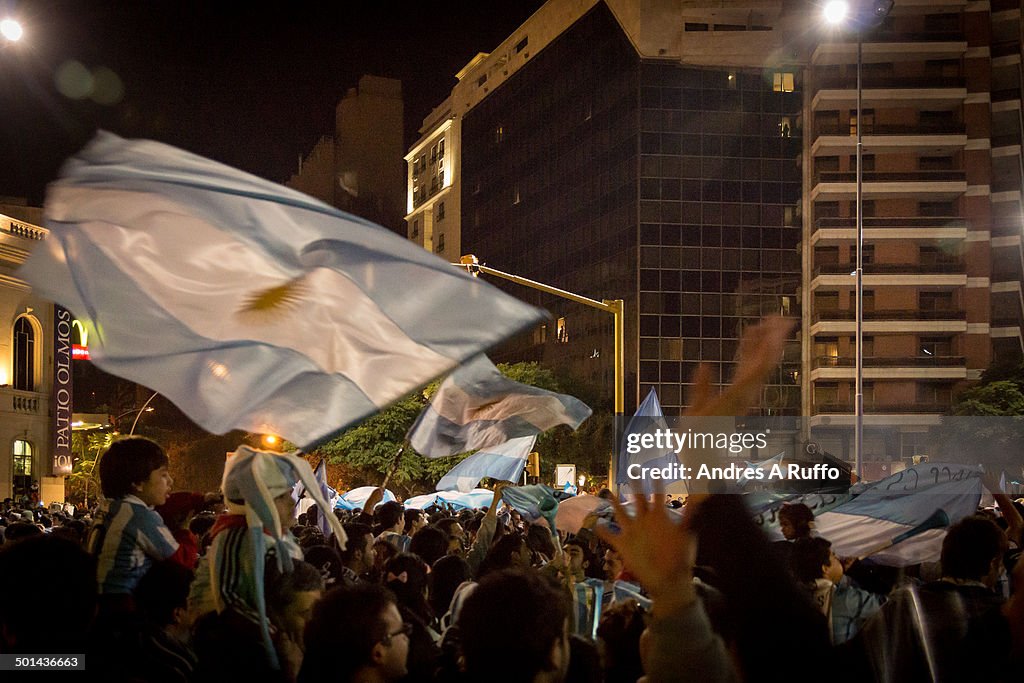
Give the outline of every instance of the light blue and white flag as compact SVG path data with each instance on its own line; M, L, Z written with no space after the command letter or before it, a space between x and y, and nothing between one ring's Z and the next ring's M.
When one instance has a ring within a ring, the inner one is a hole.
M485 476L498 480L516 482L521 476L529 455L536 441L536 435L513 439L493 447L483 449L463 460L442 477L435 487L437 491L450 491L455 490L465 493L473 490Z
M556 533L555 520L559 503L553 494L553 489L544 485L526 485L528 486L507 487L502 490L503 501L522 514L524 518L532 523L543 519L547 521L553 533Z
M18 273L39 295L71 309L88 331L92 361L104 370L160 391L206 430L220 434L235 428L280 435L308 449L544 317L544 313L505 294L386 229L340 211L300 193L187 152L152 141L128 141L103 132L63 167L60 179L49 187L44 214L49 234Z
M405 509L423 510L435 504L439 497L439 493L435 492L434 493L424 494L412 497L404 501L403 505Z
M326 460L322 458L314 472L314 478L319 486L322 497L332 505L335 505L338 494L336 490L328 485L327 481L326 466ZM318 526L324 534L325 540L330 540L333 534L333 530L322 512L318 516Z
M869 484L849 501L817 516L815 526L820 536L831 541L837 556L856 557L920 525L941 509L947 514L951 525L975 512L981 496L981 469L975 466L934 463L922 463L908 468L882 480ZM872 556L879 563L897 566L904 566L938 560L945 529L937 528L925 531Z
M630 435L639 435L668 429L655 389L651 389L626 426L618 459L616 480L620 487L620 496L627 493L649 495L655 492L653 478L634 478L629 475L641 472L637 468L629 469L633 464L648 468L664 468L680 461L672 448L645 448L636 443L630 444ZM660 478L658 481L666 484L678 481L677 477Z
M443 457L492 447L519 437L536 436L560 424L566 424L575 429L592 413L591 409L576 398L516 382L504 376L485 355L481 354L459 368L445 379L409 431L408 440L417 453L430 458Z
M370 495L378 487L370 486L363 486L351 490L341 495L336 499L335 508L347 510L359 510L364 507ZM378 505L383 503L398 500L392 491L385 489L383 498Z
M481 488L477 488L465 493L457 491L445 491L437 494L439 501L452 506L458 509L477 509L489 506L493 500L493 491Z

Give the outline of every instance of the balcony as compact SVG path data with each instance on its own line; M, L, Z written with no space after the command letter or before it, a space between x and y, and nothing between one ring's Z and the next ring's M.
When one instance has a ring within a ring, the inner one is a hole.
M967 191L966 172L962 170L909 170L905 171L864 171L863 176L863 194L866 199L911 198L923 198L946 201L956 199ZM827 200L832 201L855 198L856 193L856 171L817 171L813 178L811 200Z
M865 151L873 153L892 153L928 150L928 154L950 153L963 149L967 142L965 127L957 123L927 123L922 125L865 125L862 140ZM855 130L851 132L850 127L827 124L821 124L817 129L811 152L813 157L842 154L844 150L854 150L856 142Z
M865 414L944 414L948 413L950 408L949 404L935 403L907 403L892 405L876 405L865 402L864 410ZM855 413L853 402L843 403L822 403L812 405L812 415L830 414L851 415Z
M964 77L930 76L905 78L865 74L863 80L862 107L877 109L891 107L912 107L922 110L952 110L962 105L967 96ZM856 75L843 76L825 75L816 82L818 89L812 100L812 109L818 111L851 108L856 105Z
M864 238L871 242L895 239L925 242L961 240L967 237L968 221L958 217L864 217ZM852 217L822 217L815 220L812 226L811 244L836 244L856 240L856 219Z
M914 274L920 275L933 274L961 274L965 272L965 265L961 263L908 264L872 263L864 263L863 267L865 275L878 275L893 274L897 275ZM815 276L822 275L832 275L837 274L848 275L855 270L856 264L839 264L832 263L817 265L814 270Z
M922 60L955 58L961 56L966 52L967 46L963 32L957 31L941 31L913 33L877 30L866 34L862 49L864 55L868 62ZM811 61L812 65L851 64L856 62L856 42L832 42L819 45L812 54Z
M965 365L966 361L965 357L959 356L922 356L900 357L879 357L871 356L863 358L864 367L895 367L918 368L943 367L961 367ZM855 368L855 358L839 356L820 356L813 359L813 368Z
M8 411L21 415L47 415L48 407L46 396L37 392L15 390L9 387L2 387L0 391L0 405L4 406L5 410L0 410L0 412Z
M966 321L966 312L961 310L904 310L874 310L864 311L863 316L864 321ZM855 312L847 310L824 310L815 312L812 317L812 323L830 321L855 321Z

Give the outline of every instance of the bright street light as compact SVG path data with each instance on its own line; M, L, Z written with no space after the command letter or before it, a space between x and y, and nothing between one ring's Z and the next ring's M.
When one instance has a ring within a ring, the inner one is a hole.
M7 18L0 21L0 33L7 41L14 42L20 40L23 35L23 29L20 23L13 19Z
M824 6L824 16L827 23L835 25L839 24L845 20L849 10L849 4L844 0L831 0Z

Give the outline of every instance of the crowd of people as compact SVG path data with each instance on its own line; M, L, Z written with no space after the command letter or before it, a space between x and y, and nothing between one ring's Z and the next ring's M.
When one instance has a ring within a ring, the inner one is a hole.
M85 654L88 669L112 681L214 681L228 677L264 681L669 681L816 680L823 675L849 681L996 681L1020 679L1024 639L1024 563L1017 562L1024 528L1019 505L997 491L998 509L963 519L947 531L939 565L896 569L836 557L828 540L814 533L813 513L801 504L785 505L778 515L786 540L770 543L736 495L690 496L682 520L661 497L635 500L628 513L617 501L615 525L586 525L575 534L555 533L544 519L532 520L504 503L505 482L495 485L492 503L484 509L405 509L376 490L360 511L331 510L322 499L297 516L296 484L314 482L302 458L241 448L228 461L220 494L173 493L164 451L151 440L132 438L116 442L100 460L105 504L94 510L23 510L4 502L0 576L12 589L0 604L0 648L7 653Z
M779 512L784 541L772 542L754 521L740 494L692 492L680 516L662 495L635 498L628 506L604 491L615 512L614 521L591 520L573 533L558 532L548 519L508 504L511 484L496 483L491 504L479 510L407 509L376 491L359 511L332 510L305 459L241 447L228 459L218 494L174 493L166 456L158 444L139 437L114 442L99 462L104 502L97 510L23 510L4 502L0 578L7 590L0 604L0 653L82 655L93 680L126 681L436 682L695 682L772 681L1020 681L1024 664L1024 562L1018 561L1024 527L1019 506L994 489L998 508L961 519L945 533L939 564L896 569L836 556L828 539L815 534L812 511L796 503ZM740 414L778 358L786 328L780 325L744 354L732 388L714 394L706 375L698 378L693 414ZM313 503L298 515L303 495Z

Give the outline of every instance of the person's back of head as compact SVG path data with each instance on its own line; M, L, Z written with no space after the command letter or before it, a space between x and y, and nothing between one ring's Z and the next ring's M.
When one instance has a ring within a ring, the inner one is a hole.
M644 674L640 656L640 638L645 629L643 612L635 601L629 600L607 608L601 616L597 631L597 638L601 645L604 679L610 681L635 681Z
M812 583L823 576L823 567L830 565L831 549L831 542L819 537L797 539L792 545L790 556L790 569L797 581L806 584Z
M43 535L43 531L38 526L33 523L25 521L17 521L8 525L5 532L5 542L9 543L35 536Z
M133 485L147 480L152 472L168 464L168 459L162 448L151 440L140 437L130 437L113 443L101 457L99 463L99 472L102 491L105 497L113 499L121 498L134 492Z
M439 559L447 554L448 544L448 539L445 533L431 525L419 530L411 539L409 551L419 556L431 566Z
M468 680L500 682L531 682L539 674L549 681L564 681L569 661L568 628L569 609L567 596L550 580L533 571L499 571L483 578L462 607L458 623ZM493 627L497 618L502 625L500 636L496 634Z
M409 641L403 626L394 595L387 589L377 585L368 584L354 587L338 588L327 593L315 606L304 635L305 651L298 679L298 683L321 683L325 681L352 681L358 672L366 668L373 668L382 680L395 680L405 675Z
M446 555L435 562L431 567L429 578L429 602L434 614L440 616L445 614L448 610L453 596L458 586L472 578L471 568L466 560L456 555Z
M304 560L319 572L323 580L325 591L340 584L342 579L342 559L336 547L328 545L319 545L306 549L304 553ZM353 543L350 535L349 544Z
M97 591L95 561L81 546L67 539L40 534L14 543L5 544L0 553L0 584L6 588L0 607L0 651L7 653L37 654L46 652L81 653L85 651L86 638L95 612ZM54 615L61 617L59 627L54 627Z
M155 625L163 627L179 622L187 609L187 601L194 575L192 571L171 560L164 560L153 565L140 581L134 594L135 603L141 615Z
M991 587L997 578L1002 554L1006 546L1005 534L989 519L977 516L971 516L963 519L948 530L942 544L941 559L942 573L944 577L962 580L982 581Z
M376 536L397 526L401 520L404 525L404 509L401 503L394 501L389 501L379 506L375 512L376 524L374 531Z
M400 553L384 564L384 585L392 591L397 598L399 606L411 611L426 622L430 622L432 615L426 601L428 567L420 557L411 553Z
M518 533L503 535L491 546L479 567L477 573L477 578L481 578L491 573L519 567L523 567L529 564L525 557L528 551L525 541Z

